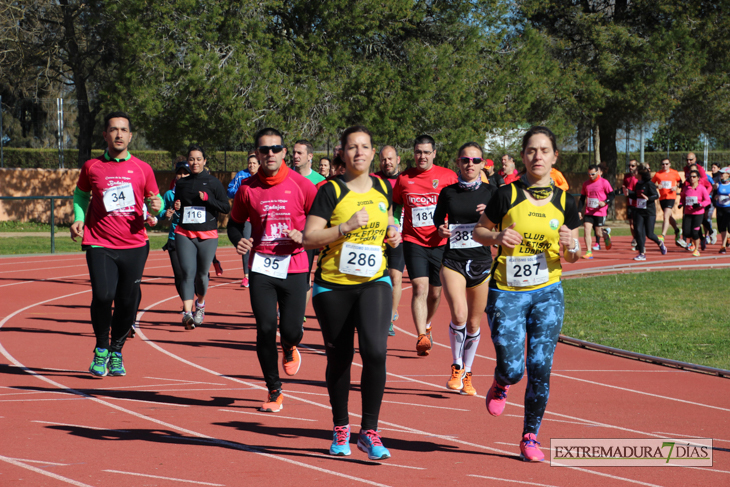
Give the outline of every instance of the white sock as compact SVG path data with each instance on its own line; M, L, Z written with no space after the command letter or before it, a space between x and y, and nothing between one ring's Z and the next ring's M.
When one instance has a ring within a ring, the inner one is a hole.
M204 308L205 306L205 301L203 301L203 303L198 302L200 301L196 301L196 307L199 308Z
M464 345L466 336L466 324L455 325L452 321L449 326L449 336L451 349L452 353L453 363L457 365L461 368L463 365L462 357L464 349Z
M476 335L472 335L466 332L466 338L464 344L464 350L463 354L465 367L465 372L471 372L471 368L475 357L480 339L480 331L477 331Z

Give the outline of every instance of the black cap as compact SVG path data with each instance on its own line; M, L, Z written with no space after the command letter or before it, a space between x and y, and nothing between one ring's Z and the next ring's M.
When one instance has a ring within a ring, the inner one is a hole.
M180 169L184 169L189 173L191 172L190 167L187 161L180 161L176 163L175 169L175 173L177 173Z

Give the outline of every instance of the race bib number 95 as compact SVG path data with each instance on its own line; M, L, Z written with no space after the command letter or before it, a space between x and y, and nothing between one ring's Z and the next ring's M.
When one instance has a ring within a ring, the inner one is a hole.
M281 279L286 279L291 258L291 255L282 255L284 256L258 253L255 253L253 263L250 271Z
M544 283L549 280L549 273L545 253L536 255L515 257L511 256L506 256L507 285L513 287L521 287L532 286Z

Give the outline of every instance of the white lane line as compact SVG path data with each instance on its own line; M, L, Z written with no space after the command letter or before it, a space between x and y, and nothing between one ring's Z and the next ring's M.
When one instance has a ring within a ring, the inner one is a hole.
M68 464L52 462L37 460L26 459L14 458L10 458L13 460L22 462L35 463L46 465L59 466L68 466L71 464Z
M623 369L613 370L603 369L599 370L583 369L553 369L553 372L580 372L603 373L601 372L610 373L677 373L688 374L692 372L684 370L678 369L656 370L637 370Z
M29 402L31 401L35 403L35 402L46 401L63 401L82 400L86 398L82 397L73 397L71 398L46 399L24 399L4 400L0 400L0 402Z
M307 392L299 391L295 391L288 389L287 388L287 392L290 393L302 394L313 395L328 397L329 397L329 394L321 393Z
M501 482L518 483L524 485L529 485L543 487L558 487L553 485L530 482L519 480L500 478L495 477L478 475L473 474L469 474L466 476L477 478L491 480L495 480Z
M145 474L107 469L104 472L114 473L126 475L142 477L158 479L187 483L210 486L219 487L225 487L225 484L221 484L205 482L182 479Z
M235 413L240 414L245 414L262 416L274 418L286 419L304 421L313 422L317 422L318 420L313 419L292 417L279 415L278 413L251 412L245 411L241 411L226 409L219 409L219 411Z
M704 438L703 436L693 435L689 435L673 433L661 432L654 432L657 434L664 435L668 438L680 437L693 438ZM724 439L713 438L713 441L728 443L730 443L730 440Z
M264 452L255 447L238 442L229 441L216 438L166 422L156 419L89 395L83 392L70 388L32 370L21 363L6 350L0 342L0 352L5 358L28 374L57 388L90 400L102 405L172 430L191 436L191 440L203 439L212 444L251 453L308 469L357 482L380 487L388 487L387 485L319 467L278 455ZM11 319L17 315L36 306L90 292L92 290L89 289L61 296L36 303L17 310L4 318L0 323L0 329ZM164 350L148 340L140 330L140 336L152 346L181 361L188 362ZM15 462L20 466L38 471L49 476L51 473ZM159 302L154 306L165 301L178 298L177 295ZM254 385L230 378L241 383L254 387ZM193 366L205 370L209 370L190 362ZM92 487L85 484L74 483L82 487ZM59 478L70 483L76 482L63 478ZM228 377L212 372L223 378ZM213 287L218 287L226 284L221 284ZM142 317L142 311L137 317ZM265 390L265 387L255 387ZM0 457L1 461L7 457Z
M104 428L81 425L65 423L44 421L38 420L31 420L30 422L42 424L54 425L63 426L75 427L92 430L105 431L119 432L126 433L129 431L128 430Z
M454 411L459 411L468 412L471 410L449 407L444 407L427 405L410 403L383 400L382 402L385 403L397 404L402 405L422 407L430 408L443 409Z
M11 464L34 472L79 487L95 487L88 484L85 484L51 472L44 470L14 459L0 455L0 460Z
M609 384L583 379L562 374L553 371L550 377L560 377L566 379L587 383L598 386L619 390L625 392L630 392L651 397L687 404L723 411L730 412L730 409L681 399L627 388L622 386L616 386ZM416 338L416 335L399 327L393 327L407 335ZM483 358L492 361L497 361L494 358L479 354L475 354L476 357ZM450 350L450 345L437 342L434 344ZM447 389L444 387L438 387L442 389ZM507 404L513 404L508 401ZM409 377L407 376L399 376L402 377Z
M722 470L711 468L698 467L688 466L683 466L684 468L688 468L713 472L719 473L730 474L730 471Z

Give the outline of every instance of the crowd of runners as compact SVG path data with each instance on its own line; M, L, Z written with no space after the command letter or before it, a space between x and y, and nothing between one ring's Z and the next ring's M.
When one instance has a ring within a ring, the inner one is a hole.
M437 324L436 330L449 337L452 356L446 387L465 395L477 395L471 371L481 338L481 319L485 311L497 361L485 408L493 417L502 414L510 387L528 373L520 451L525 461L543 461L537 437L548 398L552 362L564 315L561 260L572 264L582 257L578 229L583 224L587 260L601 244L611 250L610 229L605 226L607 211L617 193L601 175L601 167L591 165L578 202L569 194L566 180L554 167L559 154L555 136L546 127L533 127L523 136L520 156L525 169L518 171L512 156L504 155L498 173L477 142L464 142L455 156L456 171L436 165L437 141L425 134L414 139L413 159L401 173L401 159L395 146L381 145L378 151L366 126L345 129L331 159L322 158L314 170L312 143L298 139L289 150L281 133L272 127L256 132L246 170L237 173L226 189L208 170L205 148L194 144L174 163L175 179L162 197L151 168L127 151L133 132L128 114L114 111L105 117L106 153L83 164L75 192L72 238L81 237L92 285L91 320L96 338L90 373L98 377L126 375L121 349L132 331L141 296L140 283L149 248L145 226L169 219L170 231L166 245L182 307L182 326L191 331L204 322L209 268L223 272L216 260L219 215L230 213L226 234L243 260L242 287L248 288L257 331L256 352L268 393L260 411L276 413L283 409L285 396L278 364L288 377L298 373L303 359L297 348L304 337L305 309L310 298L324 339L327 362L325 377L333 415L331 455L351 455L348 404L356 335L363 368L361 381L362 417L357 445L371 460L391 457L378 432L378 420L385 387L388 335L392 337L406 268L412 285L411 314L417 334L415 354L427 358L433 345L433 323L443 290L450 312L450 323ZM639 260L645 260L647 237L665 254L664 238L671 224L677 244L697 254L721 234L721 254L725 251L730 212L730 168L705 173L690 153L683 179L665 159L655 176L633 160L619 193L629 197L629 216ZM657 198L665 217L661 237L654 234ZM670 213L679 195L684 214L681 230ZM718 230L711 229L713 208L717 208ZM380 168L370 172L377 155ZM317 256L313 281L310 275Z

